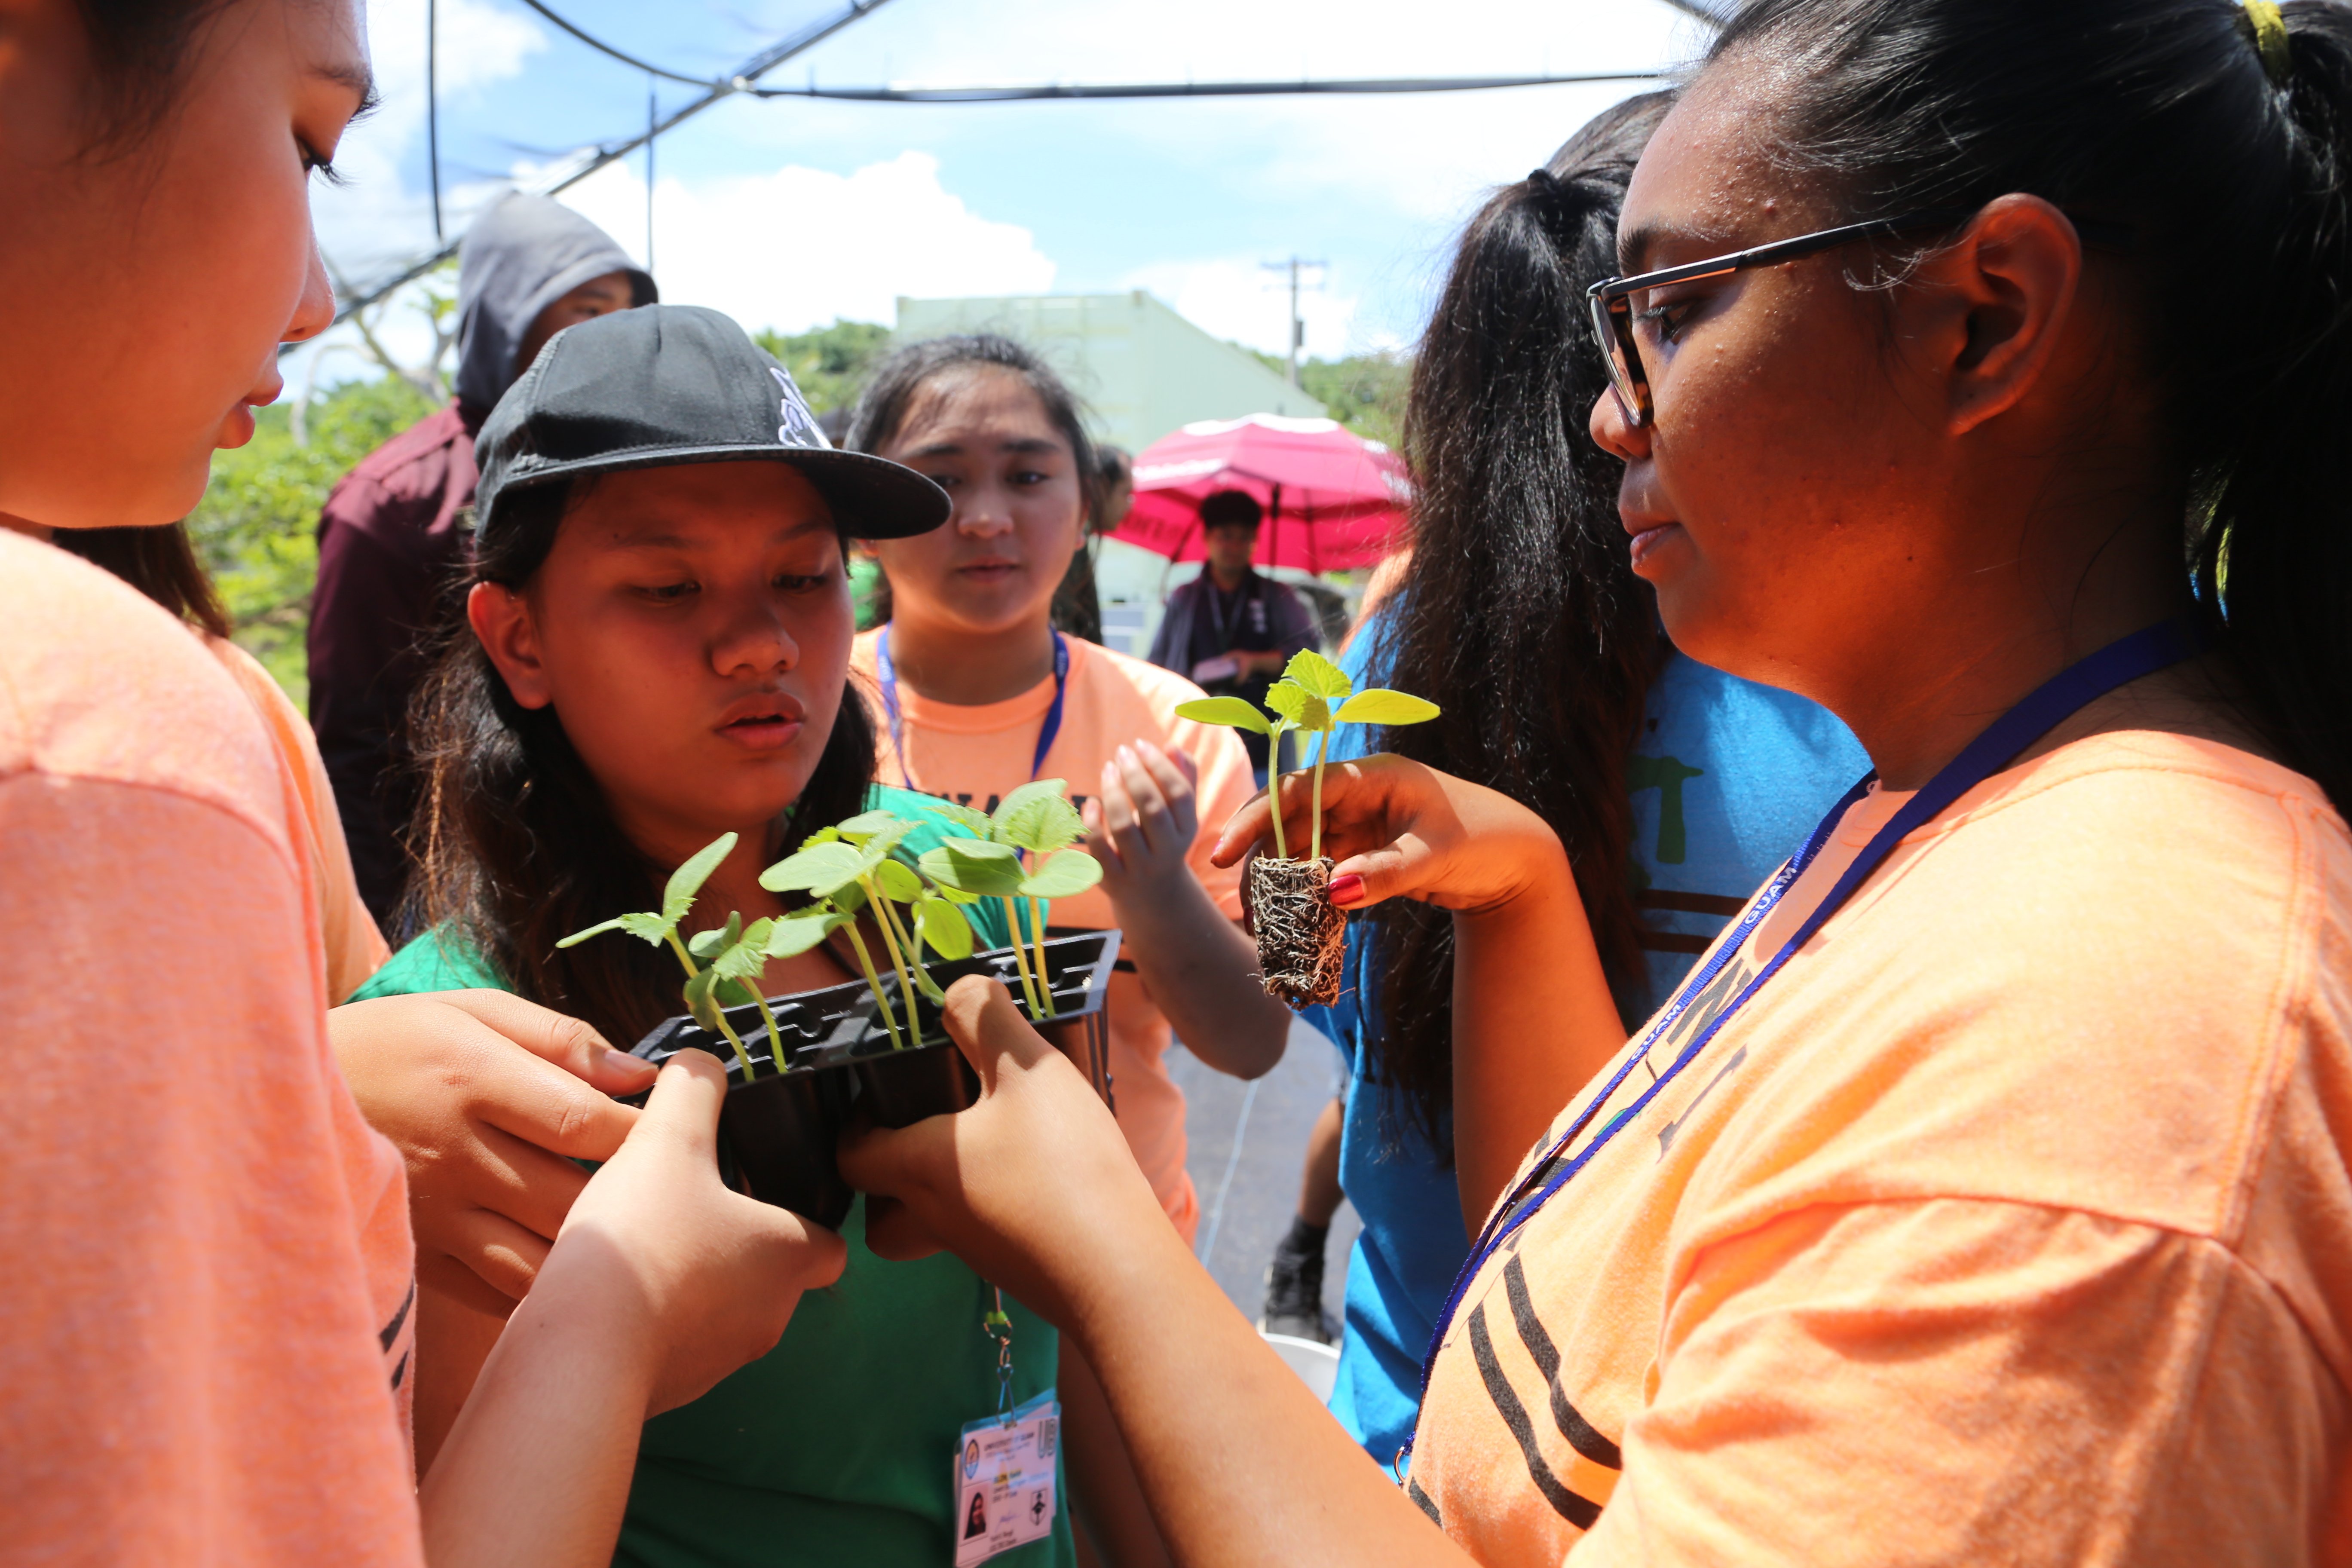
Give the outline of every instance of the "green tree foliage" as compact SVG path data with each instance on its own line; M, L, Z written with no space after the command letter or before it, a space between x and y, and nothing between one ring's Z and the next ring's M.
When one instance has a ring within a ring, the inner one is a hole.
M245 447L215 453L207 491L187 521L200 556L215 578L236 627L236 639L268 667L299 706L307 702L305 634L317 568L316 531L320 510L331 488L372 450L435 410L435 405L407 381L389 375L372 380L346 382L316 397L307 411L306 445L296 445L286 405L257 410L256 437Z
M830 326L791 336L765 330L754 335L754 341L784 365L800 387L813 412L821 415L853 404L867 372L887 352L891 330L878 325L836 319Z
M1358 435L1395 447L1398 444L1411 371L1411 359L1398 352L1349 356L1336 361L1307 359L1299 365L1300 388L1323 404L1332 418ZM1276 374L1286 373L1286 362L1280 356L1249 351Z

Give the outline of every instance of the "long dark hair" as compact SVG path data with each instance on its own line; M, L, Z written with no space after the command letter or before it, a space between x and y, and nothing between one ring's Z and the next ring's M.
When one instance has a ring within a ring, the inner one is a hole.
M166 525L54 530L52 539L57 545L112 573L175 616L222 639L230 637L233 624L197 554L184 522Z
M1019 376L1038 398L1048 417L1069 446L1081 488L1081 520L1091 516L1104 485L1093 443L1087 435L1083 405L1060 375L1035 352L1007 336L986 332L942 336L916 342L898 349L876 367L856 403L843 444L847 449L873 455L896 437L916 396L932 380L957 370L973 368L1001 369ZM886 573L877 584L873 600L877 625L891 617L891 591Z
M1539 812L1566 844L1605 973L1622 1008L1631 1008L1645 976L1628 868L1633 816L1624 768L1663 651L1651 593L1633 574L1615 499L1622 466L1589 439L1586 416L1607 383L1582 297L1588 285L1616 271L1616 221L1634 161L1672 101L1663 91L1631 99L1591 121L1533 176L1498 191L1468 225L1414 363L1402 440L1419 488L1412 513L1412 556L1373 652L1385 680L1438 703L1439 720L1387 733L1390 750L1512 795ZM1381 986L1371 1065L1436 1145L1452 1101L1452 921L1445 912L1400 900L1375 911L1370 948Z
M2268 58L2251 13L2233 0L1752 0L1718 37L1701 75L1763 59L1802 84L1769 107L1775 163L1864 219L1926 208L1970 207L2012 191L2039 195L2074 213L2130 226L2138 321L2129 347L2170 399L2170 437L2189 468L2183 577L2194 576L2197 609L2234 669L2240 711L2289 765L2315 779L2340 811L2352 806L2352 10L2323 0L2287 3L2276 58Z
M524 997L580 1017L623 1048L676 1011L679 974L671 954L634 941L611 940L560 952L557 939L621 913L653 907L670 868L655 863L625 837L553 710L520 707L461 616L444 626L435 662L412 707L410 723L422 792L410 842L419 862L402 914L410 930L436 928L472 949ZM478 541L468 580L521 588L544 562L578 484L517 490L502 500L497 529ZM838 822L862 809L876 764L874 736L862 700L845 689L828 743L791 815L813 826Z

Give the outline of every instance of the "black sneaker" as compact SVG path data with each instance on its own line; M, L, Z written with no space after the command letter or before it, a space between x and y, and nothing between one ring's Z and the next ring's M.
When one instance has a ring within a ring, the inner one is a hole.
M1266 1272L1266 1295L1258 1327L1263 1332L1282 1334L1326 1344L1334 1342L1338 1333L1322 1310L1325 1258L1320 1248L1307 1253L1278 1246Z

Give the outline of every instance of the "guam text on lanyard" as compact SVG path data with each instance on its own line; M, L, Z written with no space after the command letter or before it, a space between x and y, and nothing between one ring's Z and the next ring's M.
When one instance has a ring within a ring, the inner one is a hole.
M877 642L879 683L904 788L916 790L908 760L895 667L890 652L890 629L887 624L881 630ZM1066 641L1058 631L1052 632L1055 693L1043 721L1029 778L1035 781L1061 728L1070 660Z
M1866 775L1829 811L1794 858L1781 868L1706 963L1690 975L1653 1024L1640 1048L1630 1055L1490 1217L1460 1272L1434 1327L1423 1366L1423 1394L1469 1286L1502 1245L1548 1203L1709 1045L1726 1022L1810 940L1908 834L1929 821L2084 705L2116 688L2192 657L2203 649L2200 630L2168 621L2145 628L2063 669L1994 722L1914 795L1873 837L1819 904L1741 991L1703 1025L1669 1067L1571 1160L1566 1152L1628 1077L1748 941L1754 931L1821 850L1847 810L1862 797L1876 774ZM1410 1442L1398 1454L1399 1466L1411 1453Z

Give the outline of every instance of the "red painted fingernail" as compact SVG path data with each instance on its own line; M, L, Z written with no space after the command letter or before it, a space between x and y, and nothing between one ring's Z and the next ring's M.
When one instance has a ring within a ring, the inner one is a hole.
M1364 881L1360 875L1348 874L1331 879L1328 888L1328 896L1334 905L1345 905L1360 900L1363 894Z

